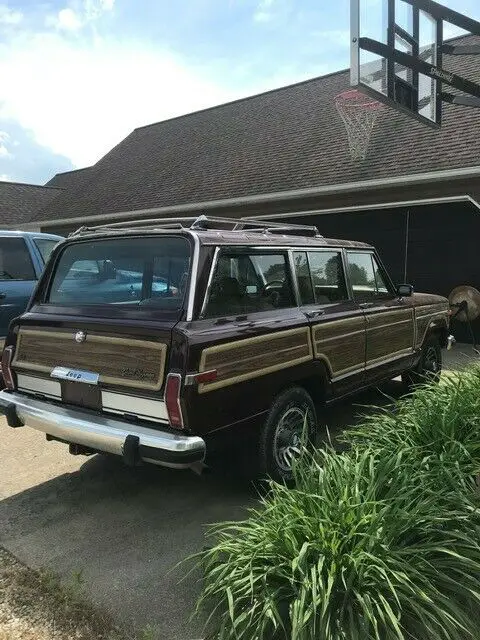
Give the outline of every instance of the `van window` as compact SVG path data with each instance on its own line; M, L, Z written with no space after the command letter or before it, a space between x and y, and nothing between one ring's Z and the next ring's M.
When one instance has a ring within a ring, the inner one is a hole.
M372 253L364 252L348 252L348 258L349 272L354 298L361 301L367 301L373 298L391 297L380 266Z
M212 281L209 299L203 317L214 317L235 316L281 308L295 306L289 273L286 255L282 254L263 253L238 253L229 252L220 254Z
M294 258L295 268L297 280L301 303L303 305L307 305L315 303L311 276L310 273L310 269L306 252L294 252Z
M150 306L156 309L176 310L182 306L190 269L190 246L185 238L177 238L153 237L151 238L125 238L80 242L66 246L59 259L47 301L51 303L63 305L104 305L108 304L138 306Z
M56 240L37 237L36 236L33 240L41 255L44 263L46 263L55 246L60 242Z
M316 304L329 304L346 300L348 298L341 253L328 251L309 252L309 261Z
M4 236L0 238L0 280L3 281L13 280L32 281L36 279L36 277L30 255L24 239L20 237Z

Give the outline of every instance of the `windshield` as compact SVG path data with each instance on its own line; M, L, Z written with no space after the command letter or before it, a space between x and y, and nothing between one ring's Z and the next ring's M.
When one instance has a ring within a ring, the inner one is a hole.
M59 305L113 305L133 307L151 307L158 310L179 310L183 305L190 266L190 245L184 237L156 237L146 238L123 238L82 242L66 246L59 259L47 301Z

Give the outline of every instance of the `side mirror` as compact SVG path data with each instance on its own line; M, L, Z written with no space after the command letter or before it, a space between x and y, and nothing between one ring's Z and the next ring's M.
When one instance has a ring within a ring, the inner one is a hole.
M414 289L412 285L406 284L402 284L397 286L397 296L401 298L406 297L410 297L413 295Z

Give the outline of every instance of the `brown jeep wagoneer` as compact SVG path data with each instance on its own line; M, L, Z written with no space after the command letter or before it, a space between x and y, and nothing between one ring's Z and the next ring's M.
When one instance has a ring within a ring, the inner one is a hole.
M305 424L312 434L321 416L322 406L380 381L402 374L410 383L426 375L436 379L441 371L441 347L448 345L449 307L445 297L413 293L409 285L394 286L374 249L366 244L322 238L314 227L201 217L193 223L150 221L80 229L55 248L26 313L11 324L2 358L7 389L0 393L0 408L11 427L29 426L46 433L48 439L68 443L73 454L103 452L120 455L131 466L142 461L171 467L188 467L204 461L222 439L233 447L234 437L255 436L249 455L257 470L278 480L288 480Z

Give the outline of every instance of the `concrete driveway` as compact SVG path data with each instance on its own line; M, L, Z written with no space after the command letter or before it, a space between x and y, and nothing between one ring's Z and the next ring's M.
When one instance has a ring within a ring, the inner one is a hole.
M201 622L190 623L189 619L199 590L199 572L182 581L186 569L176 569L177 563L202 549L205 542L205 525L218 521L243 518L246 507L255 503L255 491L244 481L237 479L233 473L214 473L198 476L189 471L174 471L153 467L130 469L115 459L98 456L87 458L70 456L65 445L46 442L43 435L27 428L11 429L0 422L0 544L32 568L49 567L69 581L74 572L82 571L86 593L97 603L111 612L120 622L141 629L149 624L156 629L161 640L186 640L201 637ZM326 413L326 422L333 433L354 421L361 405L385 403L385 394L395 396L401 392L401 385L395 381L383 386L381 390L368 392Z
M1 493L0 512L0 544L32 568L49 567L69 581L74 572L82 571L86 593L97 603L111 612L121 623L141 629L149 624L158 630L158 638L166 640L200 638L201 624L191 625L189 620L199 588L197 573L180 583L185 572L175 568L178 562L202 549L206 523L242 517L244 507L253 502L254 494L248 485L209 474L199 477L188 471L177 472L153 467L130 469L115 459L96 456L90 458L69 456L66 445L47 443L40 433L27 429L9 429L2 421L0 444Z

